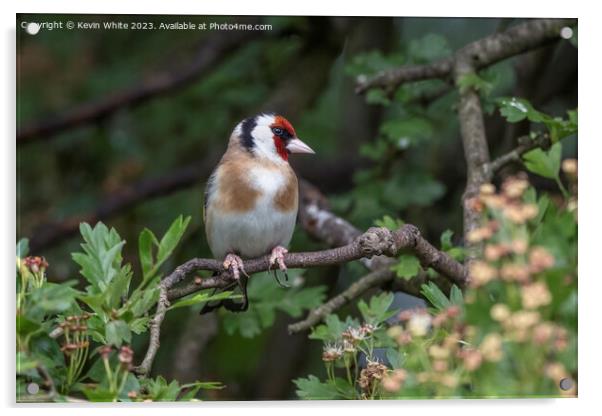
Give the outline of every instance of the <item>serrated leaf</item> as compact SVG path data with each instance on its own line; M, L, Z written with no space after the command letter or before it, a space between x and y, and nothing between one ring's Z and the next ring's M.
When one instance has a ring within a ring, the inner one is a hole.
M401 255L397 264L393 265L391 269L395 272L398 277L406 279L410 279L418 274L421 268L420 262L416 257L409 255Z
M523 155L524 163L528 170L534 173L547 178L554 179L558 177L561 163L561 155L562 147L560 143L555 143L547 152L541 149L534 149Z
M497 103L500 108L500 114L507 119L508 122L513 123L528 119L534 122L541 122L550 117L534 109L532 105L525 99L514 97L504 97L497 100Z
M337 387L330 383L322 383L315 375L311 375L307 378L300 378L293 381L297 387L296 393L301 399L310 400L328 400L335 399L340 397Z
M446 296L439 288L435 283L431 282L427 284L423 284L421 287L421 292L425 297L433 306L437 311L440 311L448 308L451 304L450 300Z
M364 321L374 325L376 325L384 321L397 313L397 310L389 310L394 298L393 294L389 292L384 292L371 298L368 305L362 299L358 304L358 308L363 317Z
M399 219L394 219L390 216L389 215L385 215L382 219L378 219L374 222L376 226L386 228L392 231L395 231L402 227L405 223L403 220Z
M336 314L330 314L324 319L324 323L314 328L308 337L311 339L317 339L327 341L337 341L341 336L342 332L346 330L349 327L355 327L359 325L358 321L348 316L345 321L341 321Z
M157 303L159 292L159 287L150 287L145 289L141 297L139 297L135 300L130 309L135 316L140 316L146 313L153 305Z
M450 302L455 305L461 306L464 304L464 300L462 292L459 287L454 284L453 284L451 289L450 292Z
M126 322L119 320L114 320L107 323L105 330L105 337L108 343L120 347L125 340L126 344L131 342L131 332Z
M137 318L129 322L129 326L132 332L139 335L147 330L147 326L150 319L149 317L140 317L142 318Z

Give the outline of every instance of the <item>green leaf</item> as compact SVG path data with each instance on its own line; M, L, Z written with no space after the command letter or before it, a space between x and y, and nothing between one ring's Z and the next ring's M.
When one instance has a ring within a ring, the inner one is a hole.
M93 387L95 388L87 387L82 387L82 391L88 400L92 402L112 402L115 396L111 391L105 388Z
M29 354L24 352L16 352L16 370L17 374L24 374L35 368L39 365L38 361L29 356Z
M488 96L491 92L493 88L493 84L485 80L475 73L470 73L463 76L458 80L457 84L460 89L461 94L462 93L471 88L472 88L480 93L485 96Z
M345 321L341 321L338 316L334 314L330 314L325 318L324 323L313 329L309 336L310 339L315 339L327 341L337 341L341 336L343 331L350 327L356 327L359 325L358 321L348 316Z
M34 289L30 294L29 308L27 310L27 317L35 321L41 321L44 316L60 313L65 311L76 305L75 298L78 292L71 287L77 282L71 281L59 284L46 282L42 287Z
M187 392L182 395L178 400L181 401L188 401L194 399L196 395L200 389L210 390L214 390L221 389L227 387L220 382L201 382L197 381L197 382L185 384L180 387L181 391L188 390Z
M447 308L451 304L447 298L437 286L432 281L427 284L423 284L421 288L421 292L429 301L435 308L439 310Z
M157 241L157 240L153 233L147 227L140 233L138 241L139 253L141 266L143 274L143 279L146 280L150 277L149 273L153 267L154 262L153 259L153 243Z
M544 120L551 119L550 117L534 109L530 102L522 98L512 97L509 98L505 97L497 100L497 103L500 108L500 114L507 119L508 122L513 123L527 119L533 122L543 122Z
M300 378L293 381L297 387L296 392L299 398L307 400L328 400L340 398L340 396L336 386L330 383L322 383L315 375L311 375L307 378Z
M325 297L325 287L321 286L305 288L296 285L295 282L301 280L302 270L288 270L289 277L293 284L292 288L284 289L277 286L272 277L267 273L256 274L250 281L248 287L249 309L243 314L226 314L223 318L224 327L229 334L237 332L246 337L252 337L258 335L262 330L273 325L277 312L281 311L293 317L300 317L304 311L319 306Z
M224 316L223 323L224 328L227 334L231 335L238 331L240 335L246 338L252 338L261 333L261 323L255 314L250 314L248 310L247 312L232 317L233 314L227 315Z
M429 62L449 56L452 52L451 48L446 37L439 34L429 33L421 38L409 40L408 53L414 62L423 63Z
M379 104L385 106L389 106L391 102L384 91L381 89L370 89L366 94L366 102L369 104Z
M440 240L441 246L441 250L446 251L452 248L453 246L452 239L453 233L454 232L448 229L441 234Z
M146 331L147 330L147 326L150 319L149 317L140 317L142 318L137 318L129 322L129 326L132 332L136 334L140 334Z
M75 262L81 266L80 272L90 284L87 290L91 293L105 292L113 279L121 273L125 273L121 266L122 258L121 251L125 243L114 229L109 229L100 221L93 229L86 223L80 224L80 231L85 242L81 245L84 253L73 253L72 257Z
M297 288L287 293L276 306L279 309L285 312L292 317L300 317L304 310L308 310L320 305L325 298L326 286L314 286L316 287L301 288Z
M128 397L128 393L133 392L139 392L141 387L138 378L131 372L126 375L126 380L119 394L119 400L123 402L128 402L132 400Z
M394 219L390 216L389 215L385 215L382 219L378 219L374 222L376 226L386 228L392 231L395 231L402 227L405 223L403 220L399 219Z
M151 307L157 303L159 294L159 287L149 287L144 289L141 296L136 298L130 308L134 316L141 316L145 314Z
M556 143L563 138L577 133L577 110L567 111L568 119L563 119L559 117L552 117L537 110L526 100L521 98L513 97L509 98L505 97L497 100L496 102L499 106L501 115L505 117L507 121L512 123L521 121L527 119L532 122L537 123L543 123L550 133L550 138L552 143Z
M541 149L535 149L523 155L524 162L528 170L534 173L547 178L554 179L558 178L561 162L561 155L562 147L560 143L556 143L550 148L548 152L544 151Z
M16 331L19 336L24 337L32 334L39 330L41 327L40 323L31 320L19 314L16 317Z
M157 265L162 264L171 254L183 235L191 219L190 215L185 219L180 215L172 224L159 243L159 247L157 255Z
M419 260L415 257L411 255L401 255L397 264L393 265L391 269L396 273L398 277L406 279L410 279L418 274L421 268Z
M393 348L387 348L386 352L386 356L387 360L393 369L398 369L402 368L405 361L405 357L403 352L401 350Z
M464 304L464 300L462 292L459 287L454 284L453 284L451 289L450 292L450 300L452 304L460 306Z
M125 321L119 320L115 320L108 323L107 322L105 336L108 343L119 347L124 341L129 344L131 341L131 332L129 327Z
M235 299L242 298L242 295L232 295L233 291L225 291L210 296L209 292L204 292L198 293L194 295L180 300L172 304L168 309L169 310L204 303L211 301L226 299Z
M20 258L22 258L26 257L29 251L29 240L26 238L21 238L17 244L16 249L16 256Z
M100 293L92 295L79 295L78 298L80 300L90 307L97 315L105 321L108 320L106 311L103 307L104 303L104 294Z
M386 121L380 128L381 132L388 140L392 144L401 149L405 149L412 145L416 145L432 137L434 133L432 123L426 118L415 117L408 119L403 119L397 118Z
M106 303L110 309L116 309L120 307L123 299L127 298L129 291L129 287L132 275L129 264L122 268L109 284L105 292L105 297Z
M452 303L433 281L428 283L421 286L421 292L425 297L433 306L437 311L440 311L446 309L452 305ZM455 294L456 298L459 295Z
M389 310L394 298L393 294L389 292L385 292L375 296L370 299L369 304L366 304L362 299L357 305L365 321L371 324L376 325L384 321L397 313L397 310Z

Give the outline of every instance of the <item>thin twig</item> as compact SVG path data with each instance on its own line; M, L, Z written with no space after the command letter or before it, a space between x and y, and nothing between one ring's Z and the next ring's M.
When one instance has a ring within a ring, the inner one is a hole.
M389 268L383 268L370 273L351 285L345 290L318 307L312 310L304 320L292 324L288 326L289 333L297 333L309 329L321 321L327 316L356 298L360 296L369 289L374 287L379 286L388 281L395 275Z
M518 138L518 146L512 150L498 157L485 166L485 170L492 175L497 172L506 165L513 162L522 162L522 155L536 148L547 149L551 146L551 140L547 134L538 134L533 138L528 135L522 136Z
M516 25L504 31L486 37L468 44L457 52L470 57L475 70L479 70L511 57L539 47L549 42L560 38L560 31L563 27L576 25L577 19L534 19ZM451 56L429 64L421 65L410 65L384 71L369 79L359 79L356 88L356 93L364 93L371 88L382 88L389 91L404 83L429 79L450 77L454 69L455 56Z

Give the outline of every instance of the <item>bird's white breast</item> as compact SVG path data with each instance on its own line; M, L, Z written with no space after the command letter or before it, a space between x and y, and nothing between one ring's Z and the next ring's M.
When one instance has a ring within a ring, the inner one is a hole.
M227 254L233 252L247 258L252 258L267 254L276 246L287 246L291 239L294 229L297 211L296 209L286 212L281 212L274 207L274 198L286 184L286 177L273 169L256 166L248 170L250 185L261 193L257 199L253 208L245 212L217 212L209 207L210 224L209 244L215 257L221 259ZM215 197L220 198L218 186Z

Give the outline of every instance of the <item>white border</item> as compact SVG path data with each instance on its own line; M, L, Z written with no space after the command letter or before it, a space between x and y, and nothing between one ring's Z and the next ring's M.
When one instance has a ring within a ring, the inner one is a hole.
M441 1L398 2L379 0L349 4L310 0L291 2L260 0L217 1L153 0L138 1L24 0L8 4L2 2L3 41L2 90L2 125L6 131L2 142L2 191L7 200L3 204L0 228L3 232L2 266L5 300L3 309L5 337L0 343L4 362L1 389L5 406L12 407L9 411L43 412L51 415L85 411L94 414L121 414L138 413L142 407L104 405L88 406L84 409L60 406L45 409L40 406L14 408L14 296L9 287L14 272L15 192L15 12L158 14L357 15L432 16L579 17L579 46L580 158L580 228L579 353L579 399L537 400L456 400L371 403L317 402L276 402L206 403L193 405L155 404L143 407L147 415L163 415L170 408L215 414L230 414L234 411L250 414L306 414L310 412L332 412L338 407L351 414L364 414L371 409L384 412L414 412L424 414L436 413L446 415L505 415L520 409L547 414L590 414L597 397L602 397L600 387L602 345L600 334L601 276L596 258L601 235L599 213L600 165L602 136L599 125L601 93L599 40L601 23L592 2L586 2L505 0L501 2L469 1L465 0Z

